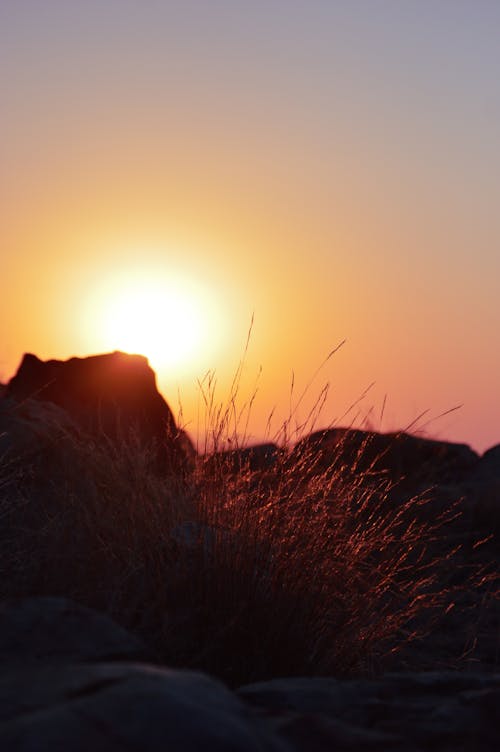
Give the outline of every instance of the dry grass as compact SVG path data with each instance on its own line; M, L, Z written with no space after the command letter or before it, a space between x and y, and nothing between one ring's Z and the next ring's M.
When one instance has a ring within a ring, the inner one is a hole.
M304 480L301 464L316 458L304 456L298 466L290 463L286 450L271 471L262 473L240 470L235 474L225 468L209 466L208 481L201 468L199 486L201 533L197 546L198 561L183 592L187 603L197 604L190 622L201 650L193 653L191 644L182 662L218 673L234 683L279 675L342 675L369 674L383 668L386 660L402 645L426 635L440 614L451 608L462 585L443 584L456 552L445 539L446 516L429 523L423 520L422 499L413 498L396 507L390 501L391 484L383 478L373 478L346 472L311 474ZM205 530L215 531L209 545L202 539Z
M238 378L225 406L215 404L213 380L209 376L202 387L212 452L200 457L194 472L185 478L159 477L152 469L150 453L131 438L120 446L61 435L66 460L56 467L48 482L40 483L40 467L33 482L17 476L14 483L12 466L5 470L0 595L62 594L105 611L141 634L164 662L211 671L233 685L280 675L369 675L391 664L393 654L435 627L441 617L455 608L464 592L479 584L480 570L457 577L457 552L445 534L455 509L433 519L420 497L394 504L393 484L381 475L333 463L323 468L314 449L306 449L297 457L291 452L294 441L317 425L325 390L304 423L297 423L292 409L289 422L281 427L281 450L274 464L256 471L244 462L235 469L234 461L212 450L241 444L241 425L245 426L253 400L237 411Z

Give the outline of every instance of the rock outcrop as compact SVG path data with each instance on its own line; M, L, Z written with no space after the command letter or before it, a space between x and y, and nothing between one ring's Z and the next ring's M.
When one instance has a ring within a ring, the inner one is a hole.
M154 373L144 356L116 352L83 358L72 358L66 361L55 360L43 361L31 354L26 354L17 372L6 386L5 397L19 404L32 400L51 403L65 410L71 418L84 430L95 436L105 436L113 441L128 440L133 436L144 446L154 446L159 466L178 471L193 459L194 451L192 445L186 434L177 427L171 410L157 389Z
M310 465L314 462L315 471L332 467L335 471L345 467L350 471L384 474L393 481L408 480L428 482L438 479L442 482L459 479L475 467L479 459L478 455L467 445L424 438L402 432L383 434L372 431L343 428L334 428L314 432L298 442L293 449L291 460L298 462L306 460Z

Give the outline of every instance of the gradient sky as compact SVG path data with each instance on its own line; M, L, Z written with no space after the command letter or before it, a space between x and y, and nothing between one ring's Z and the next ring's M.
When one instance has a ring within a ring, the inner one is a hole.
M256 314L242 384L250 393L260 365L263 370L250 428L253 438L263 437L266 418L276 403L278 423L287 412L292 371L298 395L329 351L345 337L348 341L313 382L301 408L304 415L326 380L332 388L321 423L335 422L372 381L376 386L343 423L362 419L372 406L371 423L380 430L403 428L428 409L417 426L436 437L464 441L481 450L500 441L500 241L500 3L487 0L344 0L197 0L2 0L0 7L0 381L12 376L25 350L46 358L95 353L114 344L102 336L106 306L136 280L167 280L198 300L206 326L203 343L192 360L159 370L160 385L175 411L179 387L189 430L196 431L196 378L215 367L223 393L241 357L252 313ZM462 408L441 419L432 418L457 405ZM172 322L158 326L158 340Z

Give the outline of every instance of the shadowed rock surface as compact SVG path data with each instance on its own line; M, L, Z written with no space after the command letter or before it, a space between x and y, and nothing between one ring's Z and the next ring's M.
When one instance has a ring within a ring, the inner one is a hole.
M487 676L471 673L430 672L418 674L410 673L388 674L380 680L290 679L278 680L242 687L238 695L260 710L275 733L289 741L292 749L298 752L322 752L328 750L436 750L494 750L498 743L500 724L497 710L500 697L500 674Z
M51 451L59 454L58 460L60 463L63 446L72 438L77 439L81 437L82 433L78 425L64 409L53 403L29 399L19 402L11 398L0 399L0 457L5 461L22 461L26 466L32 462L36 463L42 458L46 462Z
M206 749L215 752L286 752L290 747L280 742L257 720L253 720L249 709L233 694L221 684L205 675L161 669L141 664L96 664L90 665L47 666L37 670L29 669L3 673L0 679L0 747L5 750L29 752L52 752L56 750L111 752L133 751L140 752L199 752Z
M144 445L153 445L157 448L159 464L177 471L193 458L194 450L186 434L177 427L171 410L157 389L155 375L146 358L139 355L131 355L118 352L81 358L72 358L66 361L54 360L42 361L33 354L25 354L17 372L7 385L4 395L20 404L29 399L52 403L64 409L74 421L85 430L97 436L104 435L114 440L128 440L133 435Z
M0 666L40 663L105 662L120 660L145 660L150 657L145 647L138 639L116 624L106 616L64 598L56 597L10 599L0 604Z
M393 673L376 680L349 680L302 678L281 679L244 686L234 693L219 682L203 674L138 663L142 646L131 636L104 617L63 599L26 599L17 603L3 604L0 617L0 749L45 752L56 750L115 752L121 751L220 752L328 752L332 750L393 750L400 752L497 750L499 729L498 704L500 697L500 676L463 672Z
M315 456L316 468L332 467L336 470L346 466L350 471L361 472L383 473L393 480L414 479L416 475L421 481L458 479L477 465L479 457L468 445L423 438L405 433L396 433L382 434L377 432L346 428L334 428L315 432L296 443L290 460L300 462L303 457Z
M282 454L282 450L274 443L264 443L236 449L217 452L207 455L203 460L207 468L213 469L213 471L222 470L227 473L252 472L263 472L274 467Z

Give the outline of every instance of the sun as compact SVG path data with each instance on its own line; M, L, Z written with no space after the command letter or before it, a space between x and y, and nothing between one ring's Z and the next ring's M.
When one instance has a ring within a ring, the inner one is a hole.
M160 289L151 283L142 289L133 289L125 291L110 303L104 324L109 337L118 349L147 355L157 366L164 366L177 364L189 357L200 344L202 332L202 318L201 313L194 301L184 297L179 291Z
M102 288L92 308L94 340L98 340L100 349L116 350L145 355L155 370L174 372L193 366L217 346L221 328L218 319L218 311L206 289L195 281L177 276L163 274L153 270L139 272L132 270L110 280Z

